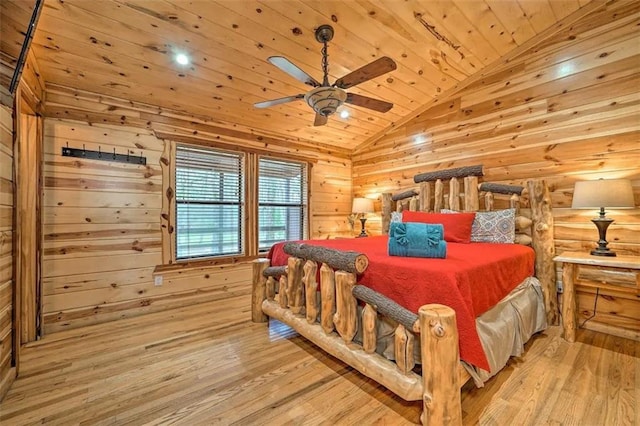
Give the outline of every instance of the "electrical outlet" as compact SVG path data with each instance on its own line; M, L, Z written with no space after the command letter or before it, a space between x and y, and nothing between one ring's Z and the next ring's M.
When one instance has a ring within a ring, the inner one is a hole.
M560 281L559 280L556 284L557 293L560 294L564 293L563 292L563 283Z
M157 275L156 277L155 275L154 282L155 286L162 286L163 284L163 276L161 275Z

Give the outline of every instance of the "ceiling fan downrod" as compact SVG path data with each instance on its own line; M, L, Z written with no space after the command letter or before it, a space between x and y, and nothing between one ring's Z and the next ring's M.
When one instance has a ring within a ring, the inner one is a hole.
M320 26L316 29L315 36L317 41L323 44L323 47L321 51L322 56L322 60L323 80L322 86L329 87L328 74L328 42L331 41L334 35L334 31L331 26L326 24Z

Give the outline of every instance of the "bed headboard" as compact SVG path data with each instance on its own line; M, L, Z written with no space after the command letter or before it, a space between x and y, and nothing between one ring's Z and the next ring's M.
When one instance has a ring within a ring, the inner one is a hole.
M484 175L482 165L478 165L417 174L413 177L417 187L393 194L389 193L382 194L382 232L388 233L392 212L413 211L438 212L444 208L457 211L492 211L496 203L503 206L516 209L516 243L532 246L536 254L535 274L542 284L545 298L545 305L549 324L559 324L556 284L556 274L553 259L555 255L552 212L550 194L545 181L538 179L526 180L526 186L510 185L486 182L479 183L479 179Z

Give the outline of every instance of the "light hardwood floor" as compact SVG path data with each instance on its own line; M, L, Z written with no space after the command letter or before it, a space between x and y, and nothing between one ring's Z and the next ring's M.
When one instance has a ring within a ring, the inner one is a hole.
M22 376L16 381L0 406L1 425L46 424L54 425L207 424L409 424L418 422L422 404L405 402L351 368L319 351L289 328L274 321L270 326L250 323L249 295L54 334L22 350ZM522 358L513 361L483 389L475 389L469 382L463 389L464 424L502 425L564 424L587 425L640 424L640 343L582 329L574 345L561 340L561 327L553 327L533 339Z

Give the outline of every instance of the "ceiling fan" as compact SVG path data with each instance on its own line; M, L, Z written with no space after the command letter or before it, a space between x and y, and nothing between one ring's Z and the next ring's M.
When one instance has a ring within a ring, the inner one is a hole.
M389 57L382 57L340 78L330 85L328 81L328 62L327 43L334 37L334 29L329 25L320 25L315 32L315 37L317 41L323 44L322 52L322 63L323 79L322 84L284 57L274 56L268 58L269 62L300 81L315 88L306 93L257 103L253 105L258 108L263 108L303 99L311 106L316 113L314 126L320 126L327 123L328 116L336 112L337 108L346 102L347 103L381 112L387 112L393 107L392 103L353 93L348 93L344 90L394 70L397 68L396 63Z

